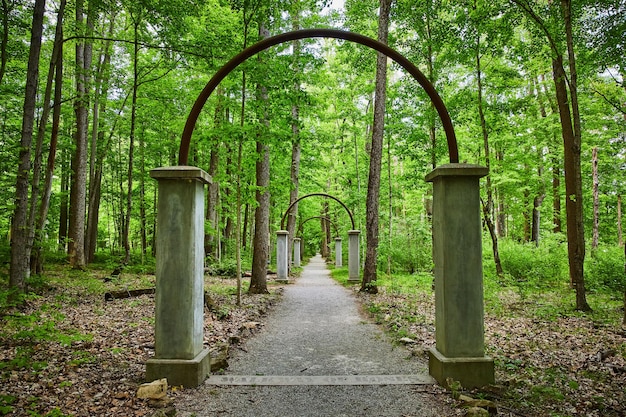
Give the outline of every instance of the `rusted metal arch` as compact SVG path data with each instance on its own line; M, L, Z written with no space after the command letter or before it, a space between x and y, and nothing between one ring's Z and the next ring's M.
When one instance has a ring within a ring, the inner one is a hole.
M324 193L311 193L298 198L292 203L290 205L285 212L281 219L281 230L285 230L284 226L284 222L287 216L293 207L300 201L306 198L314 196L320 196L327 197L333 199L343 206L350 218L353 231L355 228L355 224L353 216L351 212L347 206L343 202L337 198L331 195Z
M308 218L301 222L296 233L296 236L301 235L301 233L303 229L304 224L309 221L315 219L322 219L327 221L333 226L335 230L336 236L339 236L339 233L337 225L331 220L327 217L323 216L313 216Z
M179 152L179 165L187 165L191 138L198 117L208 98L223 79L238 66L252 56L273 46L290 41L308 38L332 38L345 40L361 44L382 53L396 62L412 75L415 80L422 86L430 98L433 105L437 111L443 127L446 134L450 163L459 163L458 149L456 137L449 113L441 98L433 86L423 73L405 57L398 52L384 44L373 39L356 33L334 29L304 29L285 33L264 39L244 50L229 61L221 68L215 74L200 93L193 106L188 117L182 134Z

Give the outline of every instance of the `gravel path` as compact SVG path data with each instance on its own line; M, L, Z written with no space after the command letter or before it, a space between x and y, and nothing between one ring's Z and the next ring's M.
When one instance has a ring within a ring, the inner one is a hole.
M426 364L409 354L404 348L392 345L382 331L360 314L357 303L352 294L332 280L322 258L318 254L306 266L296 284L286 286L281 302L270 315L264 329L246 342L242 349L233 352L227 375L299 376L378 375L418 375L428 380ZM178 416L255 416L413 416L420 417L457 415L455 410L445 405L435 394L440 391L432 385L355 385L241 386L217 386L209 378L205 384L194 390L187 390L178 397L176 405Z

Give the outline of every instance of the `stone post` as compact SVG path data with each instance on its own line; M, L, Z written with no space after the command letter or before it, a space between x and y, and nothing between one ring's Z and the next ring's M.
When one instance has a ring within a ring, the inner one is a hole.
M188 166L154 168L149 174L158 181L156 260L155 333L155 357L146 362L146 380L151 381L167 377L168 384L195 387L201 384L210 372L209 350L203 348L204 278L203 270L204 262L204 185L211 182L210 176L199 168Z
M299 238L294 238L293 243L293 256L294 266L296 267L300 267L301 265L301 239Z
M288 231L280 230L276 232L277 234L276 249L277 253L276 257L277 277L277 282L286 283L288 282Z
M348 263L349 272L348 283L358 283L361 281L360 276L360 263L359 254L360 250L359 246L359 242L360 230L348 230L349 242L348 240L349 251L348 256L349 254Z
M429 351L429 372L440 384L445 385L448 378L460 382L464 388L474 388L494 383L494 364L492 359L484 356L484 327L482 257L481 208L479 198L479 178L488 174L488 169L481 166L465 164L446 164L436 168L426 176L425 181L433 183L433 215L432 224L435 285L435 318L436 346Z
M338 238L335 238L335 266L338 267L342 267L342 240L340 237L336 237Z

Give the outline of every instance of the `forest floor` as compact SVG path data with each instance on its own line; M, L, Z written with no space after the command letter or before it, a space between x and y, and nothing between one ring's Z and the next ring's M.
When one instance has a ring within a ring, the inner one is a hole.
M512 290L503 289L498 295L497 305L493 306L493 300L488 300L485 318L485 334L486 354L495 360L496 385L466 393L471 396L491 400L497 404L500 416L562 416L609 417L626 416L626 328L622 327L621 320L598 320L602 313L590 316L575 311L562 299L556 299L548 294L544 296L524 297ZM377 323L384 325L399 341L402 337L415 355L427 357L428 349L435 346L434 321L434 297L432 292L416 292L409 295L379 287L379 295L358 294L360 298ZM612 316L621 317L621 312Z
M0 320L0 415L39 416L150 416L163 415L163 403L136 398L137 387L144 382L146 360L154 354L154 296L149 294L130 298L105 301L105 292L125 289L154 288L154 276L142 274L121 274L118 278L110 279L103 270L75 271L55 267L55 271L46 272L52 279L37 288L36 295L30 295L21 307L1 310ZM262 327L263 318L280 297L281 287L270 283L270 295L244 295L241 306L236 306L235 280L206 277L207 288L214 289L210 294L213 310L205 310L205 344L212 346L238 341L253 334ZM177 387L170 387L170 394L175 393Z
M145 363L154 353L154 295L149 295L105 301L104 293L111 291L154 287L154 275L125 273L111 280L103 270L73 271L57 265L46 273L47 278L34 283L34 294L28 296L22 306L0 309L0 415L49 416L155 416L163 413L147 400L136 398L136 391L145 376ZM501 416L626 416L626 332L621 325L561 309L558 301L534 297L522 297L512 291L501 291L496 306L487 307L485 322L487 354L494 358L496 366L496 385L468 394L476 398L485 398L496 402ZM236 343L262 329L265 317L280 298L281 286L270 283L270 295L244 295L241 307L235 304L235 280L207 276L212 306L206 310L205 342L209 345ZM434 345L434 300L431 292L422 290L406 294L381 287L378 295L357 294L366 310L400 342L401 337L415 356L425 357L428 349ZM176 404L177 387L170 387L170 396Z

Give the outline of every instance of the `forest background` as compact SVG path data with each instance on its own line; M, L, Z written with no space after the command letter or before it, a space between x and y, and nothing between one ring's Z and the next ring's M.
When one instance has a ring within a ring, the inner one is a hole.
M417 65L442 96L457 131L461 161L489 166L490 174L482 183L485 288L513 288L523 299L531 292L549 293L557 288L568 310L592 311L615 324L626 301L622 201L626 186L626 96L624 50L626 7L623 1L468 1L348 0L339 9L324 1L207 0L203 1L4 1L1 5L0 126L0 211L3 305L11 305L45 276L46 266L66 259L70 268L83 270L96 262L112 270L153 270L157 189L148 172L153 168L176 164L181 132L192 104L210 77L235 54L264 37L302 28L327 27L340 28L382 40ZM426 94L401 68L359 45L330 39L296 41L275 47L247 61L224 80L205 107L194 131L189 163L209 171L214 180L207 193L206 257L211 270L233 272L252 270L250 292L266 292L266 264L272 259L273 236L288 205L304 193L329 193L346 203L363 231L364 291L375 292L384 279L408 276L417 281L431 277L431 189L423 176L448 160L444 131ZM305 199L288 218L289 235L303 237L305 253L329 255L334 236L347 240L349 221L344 210L330 199ZM378 174L380 195L372 199L371 183ZM374 109L383 102L384 128Z

